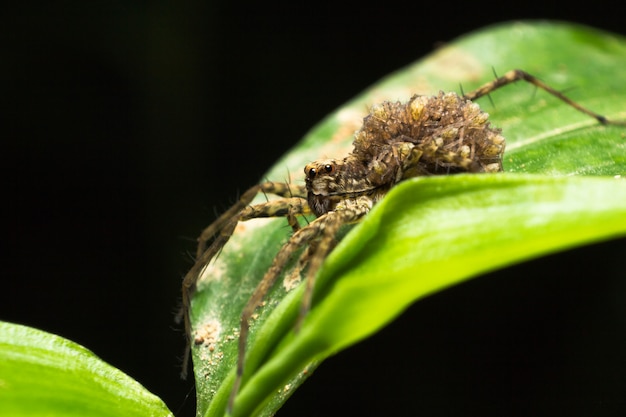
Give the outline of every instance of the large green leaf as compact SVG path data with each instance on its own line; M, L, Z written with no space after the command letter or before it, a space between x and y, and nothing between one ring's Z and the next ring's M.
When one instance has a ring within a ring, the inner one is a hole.
M100 359L87 349L63 338L35 329L15 324L0 322L0 415L4 417L17 416L63 416L67 417L104 416L173 416L164 403L131 378Z
M284 285L276 285L252 325L243 384L235 403L234 415L271 415L324 358L374 333L420 297L491 270L570 247L626 234L626 127L603 126L542 91L520 82L492 93L495 108L485 98L478 102L491 113L492 124L501 127L508 143L503 165L506 173L491 175L466 175L420 178L400 184L358 225L349 232L326 261L318 277L312 309L296 335L293 330L302 291L288 270ZM626 42L623 38L584 27L551 22L509 23L470 34L385 79L321 122L267 174L268 178L281 181L286 172L297 173L290 180L301 181L302 166L320 157L341 156L350 151L351 138L370 105L384 100L405 100L414 93L427 94L457 89L460 82L467 92L493 78L492 68L501 74L516 67L530 72L558 90L568 89L568 95L579 103L613 119L626 119ZM233 380L240 311L290 231L283 219L259 219L243 223L215 262L204 271L193 303L192 320L204 343L194 347L193 355L198 393L198 415L223 415Z

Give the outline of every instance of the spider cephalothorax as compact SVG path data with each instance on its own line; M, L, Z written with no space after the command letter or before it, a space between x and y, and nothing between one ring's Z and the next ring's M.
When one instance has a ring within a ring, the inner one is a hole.
M228 241L238 222L260 217L285 217L294 232L277 254L243 310L241 318L237 372L229 404L231 408L243 374L246 344L250 319L268 291L281 274L292 255L299 253L298 265L302 268L308 264L306 291L302 301L301 318L306 314L310 306L315 276L323 261L334 246L335 237L341 226L359 221L396 184L411 177L460 173L501 172L505 141L498 128L491 127L487 115L472 101L514 81L524 80L544 90L603 124L616 123L579 105L534 77L520 70L513 70L472 92L461 96L454 93L440 93L434 96L415 95L406 102L386 102L373 106L355 135L353 151L342 159L329 159L310 163L305 168L305 185L275 182L265 182L248 189L235 204L202 232L199 238L196 262L184 279L182 292L183 304L181 315L184 320L189 345L194 339L189 315L190 303L200 273ZM281 198L260 204L250 205L257 193L273 194ZM296 216L316 214L316 219L301 227ZM185 375L189 350L188 346L183 371Z

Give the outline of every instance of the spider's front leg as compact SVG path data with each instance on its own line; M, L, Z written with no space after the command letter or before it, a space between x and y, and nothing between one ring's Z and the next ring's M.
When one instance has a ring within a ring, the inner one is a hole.
M294 232L300 228L296 216L310 214L310 210L306 201L306 187L286 183L266 182L249 188L235 204L202 232L198 240L197 256L194 264L185 276L182 285L182 306L177 318L178 322L183 319L187 341L181 374L182 379L186 378L192 338L192 328L190 318L191 299L196 289L196 285L202 271L205 267L221 250L233 234L238 222L255 218L272 217L286 217ZM283 198L254 205L249 205L258 193L277 195Z
M324 261L335 245L335 239L341 227L345 225L356 223L362 219L372 208L375 202L370 196L363 196L352 199L348 199L337 206L335 211L327 213L324 218L323 225L320 232L320 238L317 240L315 250L310 253L309 268L307 272L306 288L303 297L300 314L296 328L298 328L302 320L307 314L310 309L315 282L316 277Z
M229 400L228 407L229 413L233 410L234 400L239 390L244 370L246 349L249 330L249 321L257 308L262 302L267 293L274 284L293 254L302 247L309 245L307 249L302 254L299 260L299 265L309 264L305 291L302 302L300 315L296 326L296 330L310 307L316 275L325 259L334 246L336 236L341 226L357 222L370 211L374 203L368 195L353 198L349 198L337 205L334 211L329 211L294 233L291 237L283 246L275 257L271 266L252 294L242 313L240 327L238 360L236 377Z
M243 215L242 211L246 208L259 193L270 194L285 198L307 198L307 189L302 185L297 185L288 183L276 182L265 182L249 188L234 205L225 212L209 226L203 230L201 234L198 238L198 244L196 256L199 259L205 250L208 242L210 242L218 232L222 230L233 218ZM279 213L284 207L276 206L271 209L256 210L258 211L246 219L257 217L276 217L287 215L289 221L292 228L297 228L297 222L293 222L294 218L289 217L288 214ZM239 220L247 220L242 218Z

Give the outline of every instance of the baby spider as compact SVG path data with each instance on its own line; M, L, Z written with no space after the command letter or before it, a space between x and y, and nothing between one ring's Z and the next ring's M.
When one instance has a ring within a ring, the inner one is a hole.
M300 319L305 316L310 307L316 274L334 245L336 236L341 226L357 222L398 183L411 177L461 173L502 172L502 158L505 148L505 140L499 129L491 126L487 115L472 101L504 86L520 80L533 84L603 124L622 123L609 121L605 117L583 107L524 71L512 70L472 92L462 95L441 92L435 96L413 96L406 103L386 102L373 106L355 135L352 152L343 158L316 161L305 166L305 185L274 182L265 182L248 189L234 205L203 231L198 240L196 262L183 280L182 293L182 311L188 343L183 368L185 376L191 342L193 338L189 314L190 304L201 271L220 251L228 241L239 222L261 217L285 217L294 232L281 248L241 313L236 377L228 405L231 410L242 379L250 319L293 255L303 248L298 260L300 266L308 265L305 290L301 306ZM273 194L281 198L260 204L250 205L257 193ZM313 213L317 218L304 226L300 226L296 217Z

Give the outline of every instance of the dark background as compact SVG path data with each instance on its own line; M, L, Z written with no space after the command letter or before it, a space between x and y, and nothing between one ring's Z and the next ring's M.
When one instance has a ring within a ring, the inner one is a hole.
M188 268L196 235L244 189L258 181L266 169L319 119L383 76L429 53L437 44L486 25L510 19L547 18L579 22L624 34L623 16L597 3L505 3L388 2L280 5L263 2L250 7L236 2L116 1L11 6L1 14L2 162L3 225L0 319L29 325L75 340L141 382L179 415L193 415L192 383L177 378L184 337L172 320L179 301L179 281ZM624 413L626 331L623 268L626 241L620 240L536 261L473 281L418 303L405 316L376 337L326 362L278 415L615 415Z

